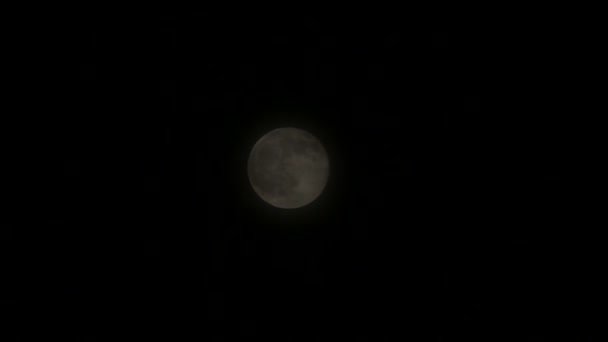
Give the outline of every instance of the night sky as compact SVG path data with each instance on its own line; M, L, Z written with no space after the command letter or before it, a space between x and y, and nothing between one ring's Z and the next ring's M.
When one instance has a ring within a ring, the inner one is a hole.
M530 115L539 109L538 96L548 96L538 84L552 75L539 52L544 41L529 33L513 39L513 30L492 24L493 17L473 22L452 17L448 11L396 12L374 15L365 11L310 16L297 9L280 15L195 10L100 14L94 11L71 20L49 43L47 51L55 81L51 81L53 114L46 119L53 137L46 147L50 151L47 225L35 230L45 246L38 265L40 290L52 303L50 312L68 324L97 331L116 326L149 332L162 331L206 338L212 332L252 335L284 331L294 335L331 331L337 337L392 335L419 340L450 340L538 326L540 314L557 306L547 274L555 275L570 259L545 241L554 234L568 234L548 222L558 202L557 176L534 167L554 155L547 140L535 141L537 129L551 130L551 122ZM296 210L277 209L263 202L252 190L247 177L247 158L255 142L268 131L285 126L303 128L321 139L330 158L330 178L324 192L314 203Z

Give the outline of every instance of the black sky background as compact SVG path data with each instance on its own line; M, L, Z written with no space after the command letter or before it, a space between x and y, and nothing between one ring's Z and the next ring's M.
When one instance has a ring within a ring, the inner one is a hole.
M203 9L195 11L102 15L94 11L63 24L64 28L51 36L47 51L53 114L43 120L52 133L49 142L47 225L32 230L44 246L37 267L40 287L35 289L51 302L49 312L69 323L97 331L116 326L152 331L165 330L204 336L210 331L256 333L288 330L290 335L331 329L338 336L370 336L391 335L434 340L508 335L529 327L542 337L541 320L565 303L554 300L564 267L589 277L572 256L578 247L553 244L571 232L553 223L560 204L559 176L539 167L558 153L552 137L555 118L542 114L542 101L557 101L544 85L556 79L551 58L542 52L548 39L543 30L519 32L511 26L493 25L494 16L472 22L437 11L329 15L321 19L296 11L280 15L217 14ZM246 162L252 145L266 132L285 125L306 129L323 141L331 160L330 180L323 195L309 206L295 210L277 210L260 200L247 183Z

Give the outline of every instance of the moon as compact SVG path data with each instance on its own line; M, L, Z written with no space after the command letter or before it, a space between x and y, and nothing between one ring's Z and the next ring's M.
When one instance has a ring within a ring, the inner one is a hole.
M254 146L249 156L248 163L248 172L249 180L253 189L261 199L275 207L279 208L290 209L302 207L312 202L323 192L329 177L329 160L325 149L319 140L309 132L301 129L289 127L272 130L259 139Z

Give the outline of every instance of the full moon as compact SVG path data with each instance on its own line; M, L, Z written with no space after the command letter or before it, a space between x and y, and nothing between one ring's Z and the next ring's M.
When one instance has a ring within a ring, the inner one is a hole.
M329 163L327 154L323 146L317 138L308 132L297 128L287 127L273 130L259 139L253 147L248 159L248 176L254 191L265 201L275 207L289 209L302 207L314 201L322 192L327 182L329 174Z

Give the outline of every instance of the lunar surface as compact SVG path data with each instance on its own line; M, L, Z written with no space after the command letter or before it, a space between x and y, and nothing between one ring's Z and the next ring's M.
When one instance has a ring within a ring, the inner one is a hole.
M322 192L327 182L329 174L329 163L327 153L318 139L311 134L301 129L288 127L273 130L262 137L254 146L250 154L248 162L248 174L250 182L255 192L265 201L275 207L289 209L302 207L314 201Z

